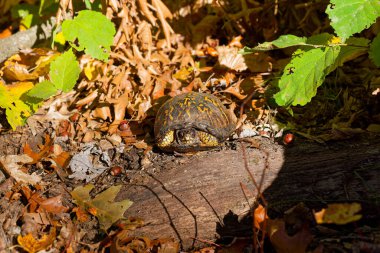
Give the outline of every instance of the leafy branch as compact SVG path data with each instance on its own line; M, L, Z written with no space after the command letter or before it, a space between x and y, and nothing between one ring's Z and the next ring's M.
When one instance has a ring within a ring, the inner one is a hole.
M278 82L278 87L280 91L274 95L275 100L278 105L287 107L291 105L304 105L309 102L317 94L317 89L324 81L327 75L345 62L353 59L363 54L368 53L373 62L380 67L380 38L379 33L372 42L364 38L359 38L351 37L352 35L361 31L376 21L376 18L380 16L380 6L379 1L373 0L357 0L353 1L339 0L331 0L326 12L331 20L331 25L334 29L338 37L325 33L308 38L291 35L284 35L271 42L265 42L253 48L244 47L240 52L242 54L252 53L258 51L265 51L290 47L300 47L293 53L291 61L284 68L283 73Z

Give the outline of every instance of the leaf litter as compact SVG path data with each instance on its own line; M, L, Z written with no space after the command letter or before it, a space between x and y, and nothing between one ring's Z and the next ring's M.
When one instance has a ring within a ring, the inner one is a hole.
M44 144L35 153L28 145L24 144L24 154L1 156L2 169L15 181L2 199L11 202L11 210L21 203L29 208L23 218L40 216L38 230L44 232L42 236L37 235L37 227L33 234L24 229L17 238L19 245L29 253L50 248L54 242L71 252L81 249L80 242L84 238L89 242L95 242L85 236L86 224L97 225L106 230L119 219L118 230L112 232L101 242L102 248L110 248L112 253L121 250L149 250L155 247L164 250L160 252L178 252L178 243L162 239L152 240L146 237L136 238L129 237L128 230L144 225L141 221L124 221L123 212L132 204L127 200L120 202L114 200L121 186L96 189L89 185L73 187L69 182L60 195L52 189L58 178L64 182L97 180L102 177L111 165L108 155L109 149L96 148L91 142L107 139L107 145L119 147L123 142L140 150L129 156L130 161L138 161L151 150L154 140L149 129L157 109L168 97L191 91L209 92L218 95L232 110L239 117L240 125L236 138L259 136L280 138L285 128L313 140L324 141L350 138L362 131L358 122L362 117L363 100L357 99L355 93L367 87L355 87L354 91L330 86L326 87L335 98L318 97L305 107L293 109L294 118L288 118L288 112L269 110L268 94L274 93L265 83L273 71L279 69L289 61L289 56L276 58L269 54L261 52L244 57L236 52L242 48L241 39L246 41L251 38L231 35L250 33L269 41L277 37L279 24L275 12L264 14L261 10L270 5L257 6L253 3L218 2L212 6L217 15L213 13L192 19L191 14L206 8L205 3L200 1L183 6L173 13L160 0L140 1L111 1L105 14L116 22L116 33L108 62L101 62L83 54L79 61L83 76L74 92L59 95L41 107L38 114L39 120L51 123L57 134L56 138L46 135ZM24 81L36 84L39 78L48 76L48 65L59 55L54 50L34 49L29 51L23 51L7 60L1 70L1 75L6 81L9 94L19 104L20 89L26 90L32 86ZM255 228L266 234L278 252L303 252L312 239L309 220L305 219L294 235L290 236L286 229L287 219L271 219L261 213L260 220L268 222L265 229L255 222ZM286 8L282 11L289 16L289 28L297 22L297 28L307 33L318 30L322 27L317 15L320 7L316 5L310 9L302 20ZM339 217L324 215L331 211L330 205L323 213L325 218L318 218L335 224L360 219L354 211L358 207L340 205L334 208ZM215 30L223 21L223 14L227 20L224 24L230 44L220 46L220 33ZM12 111L14 120L11 126L20 125L26 115L33 113L29 108L21 111ZM62 21L65 13L74 13L70 3L62 1L61 9L57 16L58 24ZM88 144L87 148L78 144L74 150L63 151L66 141L71 139ZM193 47L189 46L183 36L173 31L183 31L188 26L192 34L191 38ZM352 74L366 80L365 72L344 69ZM374 75L366 82L375 90L378 81ZM342 79L350 84L357 82L351 75L343 74ZM335 109L336 98L342 94L342 107ZM321 112L327 111L339 112L331 119ZM68 210L74 212L77 220L70 220ZM350 117L352 108L357 108L357 113ZM62 238L68 239L67 245L62 245ZM100 245L94 244L89 246L96 250ZM175 28L182 25L184 20L186 25L180 29ZM16 187L19 182L25 185L20 188ZM275 123L273 117L280 114ZM73 200L67 195L74 193ZM237 10L231 14L226 10ZM35 103L35 110L41 105ZM377 129L376 125L367 129ZM169 23L175 17L175 22Z

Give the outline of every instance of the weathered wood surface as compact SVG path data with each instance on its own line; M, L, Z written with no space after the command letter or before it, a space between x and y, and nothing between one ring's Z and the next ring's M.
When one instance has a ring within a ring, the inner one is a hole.
M135 233L152 237L172 237L181 241L185 249L199 243L195 238L210 240L230 234L235 236L241 234L250 234L251 228L244 226L238 222L248 215L257 192L251 181L245 168L242 148L235 150L228 150L206 153L202 153L184 160L184 164L171 162L167 162L166 168L154 173L146 173L143 177L136 180L125 188L121 197L133 200L134 204L124 215L142 217L147 225ZM246 160L249 168L258 183L262 183L262 190L271 210L283 211L301 201L317 207L324 203L338 201L371 201L380 190L380 138L375 138L369 141L358 141L356 145L352 145L348 142L326 146L314 144L300 143L293 146L284 148L276 144L265 144L259 149L246 148ZM249 190L246 197L240 184L245 184Z

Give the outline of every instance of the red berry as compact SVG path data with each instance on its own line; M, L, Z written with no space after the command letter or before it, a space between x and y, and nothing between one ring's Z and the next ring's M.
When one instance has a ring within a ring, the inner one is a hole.
M115 166L111 168L110 174L113 176L117 176L121 174L122 172L122 167L118 166Z
M287 145L291 144L294 140L295 136L291 133L287 133L283 138L283 142L286 146Z
M120 122L119 127L118 127L120 131L124 131L129 130L130 127L129 126L128 121L124 120Z

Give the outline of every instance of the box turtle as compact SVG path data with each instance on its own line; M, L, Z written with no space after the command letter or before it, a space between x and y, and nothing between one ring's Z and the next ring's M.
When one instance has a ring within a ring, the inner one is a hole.
M154 130L156 138L156 142L159 148L165 151L190 152L210 149L218 146L235 130L235 124L232 118L220 100L214 95L195 92L188 92L174 97L165 102L158 112L155 121Z

